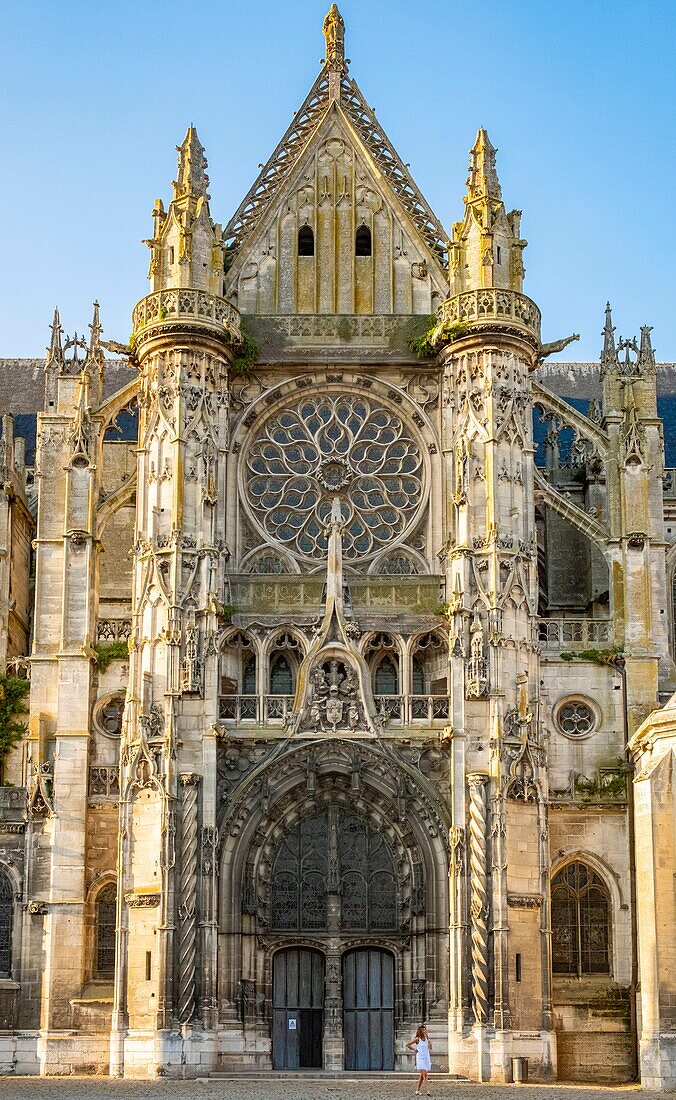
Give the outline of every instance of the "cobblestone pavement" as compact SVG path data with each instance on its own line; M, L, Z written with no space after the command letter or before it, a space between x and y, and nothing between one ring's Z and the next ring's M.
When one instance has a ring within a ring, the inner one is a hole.
M414 1095L415 1079L412 1074L393 1081L346 1080L332 1079L317 1080L287 1079L277 1082L264 1081L218 1080L200 1082L174 1081L143 1082L88 1078L50 1078L0 1077L0 1099L35 1100L155 1100L281 1100L406 1100ZM640 1090L635 1086L608 1088L572 1085L544 1086L536 1084L517 1086L483 1086L452 1081L440 1077L432 1080L432 1096L442 1100L518 1100L596 1100L657 1100L665 1094Z

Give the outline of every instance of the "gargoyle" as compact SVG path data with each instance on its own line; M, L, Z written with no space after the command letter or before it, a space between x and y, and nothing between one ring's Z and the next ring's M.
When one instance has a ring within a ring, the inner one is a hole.
M544 343L540 345L539 356L539 361L541 362L550 355L557 353L563 350L571 343L580 339L580 334L573 334L569 337L548 343Z
M106 350L113 354L121 356L126 358L133 359L133 349L128 345L112 340L108 341L100 341L101 346Z

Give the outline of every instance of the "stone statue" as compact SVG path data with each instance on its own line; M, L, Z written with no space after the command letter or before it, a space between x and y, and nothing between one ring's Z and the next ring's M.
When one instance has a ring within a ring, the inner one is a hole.
M345 57L344 48L344 22L335 2L325 17L323 25L323 31L326 41L326 60L331 68L341 70L344 66Z

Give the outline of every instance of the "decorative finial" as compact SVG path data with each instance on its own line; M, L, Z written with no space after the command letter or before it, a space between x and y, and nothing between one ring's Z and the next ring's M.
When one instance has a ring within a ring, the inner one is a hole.
M182 144L176 147L178 154L178 174L177 179L173 184L175 200L186 196L210 198L207 192L209 184L209 179L206 172L207 162L204 154L205 150L200 141L194 126L190 124Z
M469 174L467 180L467 192L466 203L489 198L502 202L502 197L501 189L496 169L496 150L490 141L487 132L484 128L480 128L477 133L475 143L470 152L470 161Z
M326 41L326 61L330 69L342 72L345 68L344 22L336 4L333 3L324 19L323 26L323 31Z

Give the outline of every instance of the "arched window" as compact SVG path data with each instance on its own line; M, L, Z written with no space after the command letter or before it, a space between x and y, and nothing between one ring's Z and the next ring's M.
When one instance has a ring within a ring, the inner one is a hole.
M95 911L95 936L96 940L95 959L95 977L108 979L114 977L115 963L116 898L116 887L113 883L102 888L96 898Z
M0 872L0 978L11 978L11 951L13 908L13 892L11 880L4 872Z
M388 695L393 696L398 694L398 672L397 667L393 659L388 656L384 656L380 661L375 669L374 686L374 694L379 695Z
M415 695L421 695L425 694L425 674L423 665L421 661L418 657L414 657L412 663L412 693Z
M601 879L584 863L576 861L567 865L554 877L551 888L552 960L553 973L571 975L609 974L610 968L610 901L607 889Z
M294 691L294 678L292 669L288 659L283 653L275 655L271 660L270 669L270 694L275 695L292 695Z
M254 654L248 653L243 653L242 662L242 695L253 695L257 694L256 658Z
M358 257L370 257L372 254L372 237L370 228L365 225L361 225L356 229L355 240L355 255Z
M325 929L327 916L328 821L325 813L301 822L283 840L273 866L271 889L271 929L306 931Z
M308 225L304 225L299 229L298 236L298 256L314 256L315 252L314 243L314 234L312 228Z

